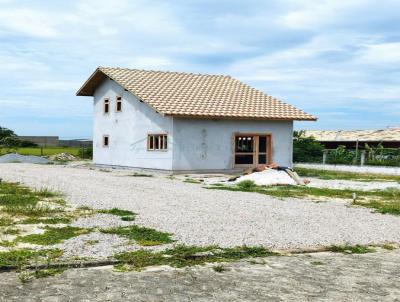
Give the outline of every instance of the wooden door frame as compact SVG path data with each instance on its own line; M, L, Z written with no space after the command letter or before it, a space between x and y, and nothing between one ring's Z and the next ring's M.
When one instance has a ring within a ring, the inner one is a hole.
M250 136L254 137L265 136L267 137L267 141L266 152L267 153L266 164L271 164L272 162L272 134L268 132L264 133L259 132L255 133L241 132L236 132L232 134L232 168L240 168L255 167L260 164L258 164L258 157L259 153L258 146L259 139L254 140L255 144L253 148L253 164L235 164L236 150L236 137L239 136Z

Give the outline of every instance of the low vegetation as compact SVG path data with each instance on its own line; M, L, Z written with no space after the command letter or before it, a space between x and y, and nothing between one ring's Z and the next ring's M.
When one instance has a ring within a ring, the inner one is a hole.
M48 249L38 250L22 249L15 250L4 252L0 252L0 268L9 267L18 267L20 268L33 262L37 264L44 263L49 263L57 259L62 256L62 251L58 249Z
M337 253L352 254L359 254L372 253L376 251L373 247L367 246L357 245L353 246L347 245L339 245L341 246L335 245L333 245L326 250Z
M105 229L99 230L104 233L111 234L116 234L120 236L125 237L131 240L135 240L139 245L146 246L152 246L175 242L171 238L171 234L163 232L158 231L150 228L142 227L135 225L125 227L121 227Z
M155 175L149 174L136 172L134 173L129 175L129 176L136 177L152 177Z
M188 183L198 184L202 182L201 181L196 179L190 178L185 178L183 181L183 182Z
M68 227L63 227L59 228L55 227L46 227L44 234L32 234L21 237L20 236L17 240L22 242L34 244L39 245L51 245L63 242L63 241L80 235L89 233L90 229L67 226Z
M302 168L298 167L294 170L302 177L313 177L328 180L343 180L366 181L394 181L400 183L400 176L394 175L376 174L364 173L348 172L342 171L324 170L320 169Z
M278 255L262 247L249 247L245 246L233 248L219 248L215 246L203 247L197 247L180 245L170 249L160 252L153 252L146 250L142 250L117 254L115 258L124 262L124 264L116 266L116 270L127 270L132 269L139 270L147 266L162 265L167 265L178 268L187 266L202 265L206 263L225 262L229 262L246 258L265 257L274 255Z
M340 189L318 188L303 186L259 186L250 180L246 180L234 185L213 185L206 188L208 189L249 192L254 192L280 198L310 198L318 201L322 198L335 198L348 200L352 200L352 205L362 206L375 209L378 212L384 214L400 215L400 190L391 188L390 189L365 191L360 190ZM353 201L354 193L357 199Z
M117 208L111 208L113 209L99 210L99 213L102 213L114 215L122 217L131 216L135 216L136 214L128 210L125 210Z

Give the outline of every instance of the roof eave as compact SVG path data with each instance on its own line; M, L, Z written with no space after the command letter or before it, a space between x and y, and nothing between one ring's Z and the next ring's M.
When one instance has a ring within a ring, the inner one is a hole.
M240 116L230 116L208 115L200 115L182 114L166 113L163 115L173 117L182 118L203 119L222 119L226 120L230 119L239 120L265 120L286 121L317 121L318 119L317 117L311 116L308 118L288 118L282 117L284 118L270 117L262 117Z
M94 96L94 92L96 88L107 76L103 71L101 71L100 67L98 67L85 82L81 87L76 93L77 96Z

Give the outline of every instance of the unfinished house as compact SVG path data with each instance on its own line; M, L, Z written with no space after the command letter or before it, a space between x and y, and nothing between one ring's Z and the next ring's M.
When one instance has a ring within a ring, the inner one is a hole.
M211 171L230 170L272 163L284 166L292 166L292 143L293 121L298 120L315 121L315 117L247 85L229 76L139 70L131 69L98 67L77 93L78 96L94 96L94 118L93 159L95 164L102 165L181 171Z

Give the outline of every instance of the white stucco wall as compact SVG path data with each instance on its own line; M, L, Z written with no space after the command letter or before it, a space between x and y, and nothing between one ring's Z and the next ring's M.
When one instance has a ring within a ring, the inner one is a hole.
M235 120L202 120L182 119L174 118L173 129L174 137L173 170L208 170L233 169L233 149L232 138L233 134L239 132L246 133L270 133L272 136L272 148L273 162L283 166L292 166L292 145L293 121L257 121Z
M162 116L156 112L146 104L140 102L137 98L110 79L107 79L96 89L94 97L94 115L93 160L95 164L123 166L171 170L172 168L172 160L173 144L169 143L168 151L147 151L147 135L151 133L167 133L170 141L172 137L173 122L172 118ZM103 113L103 102L104 98L109 98L110 102L110 111L107 115ZM116 96L122 96L122 112L116 112ZM103 135L109 135L109 147L103 147Z

